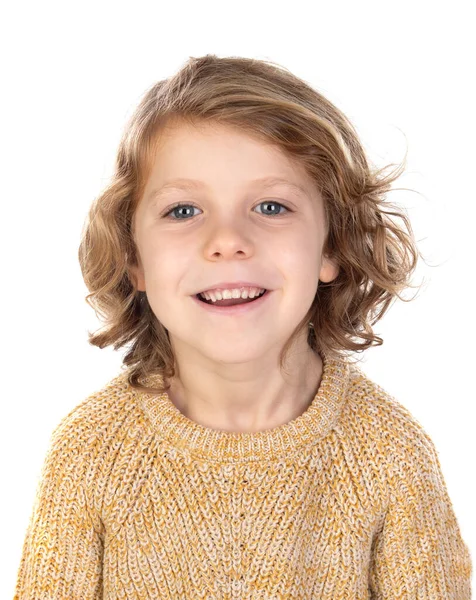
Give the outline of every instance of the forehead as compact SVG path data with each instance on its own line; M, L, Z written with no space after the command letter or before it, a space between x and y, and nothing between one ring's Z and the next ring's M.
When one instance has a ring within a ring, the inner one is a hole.
M288 155L279 146L250 133L241 130L237 127L219 123L188 123L180 121L169 123L158 132L153 150L150 177L154 182L154 187L172 188L175 184L180 189L197 189L222 180L229 184L234 180L238 183L269 187L281 184L290 184L310 195L316 190L316 183L297 159Z

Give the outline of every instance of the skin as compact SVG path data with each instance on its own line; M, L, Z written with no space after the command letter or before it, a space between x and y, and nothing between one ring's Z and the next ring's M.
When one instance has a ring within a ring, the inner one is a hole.
M294 420L308 408L320 385L323 365L321 357L310 348L305 331L292 348L284 374L279 368L279 353L313 302L319 281L330 282L338 275L338 267L331 258L321 255L327 231L323 203L314 183L301 166L288 158L280 149L222 124L193 125L172 121L162 132L146 187L134 214L133 233L137 249L138 265L130 268L137 290L145 291L154 314L168 331L177 362L177 375L171 382L169 398L184 416L208 428L232 432L252 432L268 430ZM196 304L192 296L217 281L257 281L272 292L260 308L232 317L212 314ZM205 185L202 190L184 191L176 190L150 200L149 195L167 182L178 177L200 179ZM280 184L266 190L250 185L250 180L267 176L279 176L304 186L306 193L299 195ZM189 206L166 214L179 201ZM271 207L267 202L283 204Z

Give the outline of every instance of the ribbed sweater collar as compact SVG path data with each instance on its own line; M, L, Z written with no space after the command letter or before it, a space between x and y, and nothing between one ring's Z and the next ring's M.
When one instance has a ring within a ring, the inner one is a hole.
M256 432L230 432L208 428L191 420L181 413L166 394L147 394L131 388L130 389L159 435L173 446L196 457L225 463L261 460L269 460L287 456L316 443L325 436L337 422L343 405L350 378L350 364L341 359L329 359L322 355L323 367L320 385L312 402L303 414L287 423L268 430ZM148 387L157 385L160 380L157 376L151 376L141 381Z

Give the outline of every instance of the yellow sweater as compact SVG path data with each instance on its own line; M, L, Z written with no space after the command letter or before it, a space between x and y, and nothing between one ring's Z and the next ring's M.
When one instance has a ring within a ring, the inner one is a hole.
M18 600L161 599L359 600L370 599L467 600L471 595L472 558L461 535L433 442L408 410L364 374L357 365L324 359L322 380L311 406L295 420L270 430L252 433L234 433L206 428L182 415L166 395L139 394L128 385L125 371L72 410L54 430L39 482L34 506L25 537L14 599Z

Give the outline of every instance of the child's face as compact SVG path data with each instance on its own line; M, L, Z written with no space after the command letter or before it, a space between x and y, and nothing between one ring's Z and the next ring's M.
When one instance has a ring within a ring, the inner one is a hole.
M280 150L223 125L203 125L198 128L178 123L163 132L150 176L134 217L133 229L138 251L139 267L132 269L139 290L147 292L148 301L155 315L168 331L176 354L187 359L208 359L217 363L240 363L277 355L313 302L319 279L328 282L337 276L339 268L330 260L320 255L325 237L324 206L312 180L299 165L293 164ZM216 314L194 299L194 295L218 282L252 281L271 291L258 308L234 315ZM178 178L189 178L203 182L202 188L169 190L166 195L151 198L151 192ZM300 195L283 185L263 188L252 181L264 177L280 177L303 187L307 191ZM166 215L178 201L187 205ZM301 343L307 345L307 331ZM272 203L281 203L286 209Z

